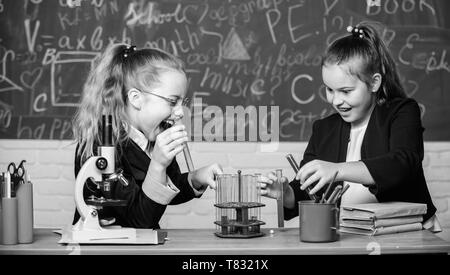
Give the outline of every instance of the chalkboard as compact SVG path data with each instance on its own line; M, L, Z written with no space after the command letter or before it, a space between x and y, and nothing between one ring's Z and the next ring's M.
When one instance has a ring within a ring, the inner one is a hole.
M199 112L191 108L194 119L199 116L205 128L217 115L223 114L224 119L219 121L214 132L216 141L265 140L259 135L243 134L236 129L242 125L235 125L234 138L225 137L232 129L225 125L219 130L220 123L235 119L226 113L228 106L242 106L249 114L243 123L248 127L257 124L258 130L279 126L279 141L305 141L310 138L312 122L333 112L324 99L324 89L321 78L320 57L327 45L335 38L344 34L347 26L363 21L377 21L383 25L383 36L393 53L401 74L401 78L409 96L415 98L420 103L425 129L424 138L428 141L450 140L450 70L448 50L450 39L449 0L297 0L170 0L166 1L82 0L0 0L0 139L72 139L71 120L79 102L82 85L93 60L109 43L123 42L141 47L157 47L177 55L185 62L190 83L188 95L195 99ZM209 140L201 135L206 128L191 129L192 139Z

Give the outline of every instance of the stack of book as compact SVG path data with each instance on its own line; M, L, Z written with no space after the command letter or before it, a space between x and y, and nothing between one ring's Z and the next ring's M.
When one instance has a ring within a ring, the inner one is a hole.
M422 226L423 216L427 210L426 204L403 202L389 202L385 203L379 203L357 204L343 206L341 211L340 228L340 232L373 236L387 234L411 231L421 230Z

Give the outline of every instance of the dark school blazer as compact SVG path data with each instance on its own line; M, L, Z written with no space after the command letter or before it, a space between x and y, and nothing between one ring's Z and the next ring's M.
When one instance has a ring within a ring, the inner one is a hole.
M371 115L361 146L361 160L367 167L376 184L368 186L371 193L375 195L379 202L400 201L408 202L423 203L427 205L427 212L424 216L424 222L435 214L436 208L433 204L425 179L422 162L424 156L423 133L424 129L421 122L420 109L416 101L409 98L397 98L380 106L376 105ZM346 161L347 148L351 127L350 123L345 122L338 114L334 114L314 122L312 135L303 156L301 166L314 159L337 163ZM300 190L299 181L293 180L290 184L294 191L295 201L310 200L305 192ZM298 205L292 209L285 208L285 219L289 220L298 215Z
M121 207L104 207L99 213L100 218L108 218L112 217L116 219L115 225L120 225L124 227L159 229L159 221L166 209L166 205L162 205L154 201L147 197L141 188L146 175L151 160L145 152L131 139L127 139L122 145L122 149L119 152L120 158L116 157L116 168L123 168L123 174L130 184L126 187L116 183L112 191L115 199L127 200L127 206ZM172 183L181 191L171 200L170 205L180 204L188 201L195 197L194 192L187 179L188 173L181 173L175 157L171 164L167 167L166 172ZM75 156L75 174L76 176L81 168L80 161L80 157ZM84 196L86 198L93 194L85 183ZM77 222L80 216L76 208L73 224ZM96 196L103 195L97 193Z

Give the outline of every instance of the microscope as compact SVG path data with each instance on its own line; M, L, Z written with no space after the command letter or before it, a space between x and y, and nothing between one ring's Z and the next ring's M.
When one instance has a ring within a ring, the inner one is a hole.
M80 170L76 179L75 190L75 202L80 218L78 222L72 227L71 236L73 242L86 242L102 240L121 239L125 239L131 242L135 241L137 237L136 229L132 228L125 228L118 226L103 226L99 217L99 210L105 207L124 207L128 203L124 200L119 200L111 198L111 188L113 184L121 184L127 187L128 181L123 177L121 169L115 171L115 148L112 141L112 115L102 116L102 145L98 147L98 156L92 156L84 163ZM86 182L94 183L105 195L99 198L92 196L85 200L83 192Z

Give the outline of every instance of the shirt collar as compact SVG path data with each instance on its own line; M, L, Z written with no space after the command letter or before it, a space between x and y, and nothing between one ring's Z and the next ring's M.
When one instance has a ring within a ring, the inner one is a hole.
M129 130L128 135L142 150L142 151L146 152L149 141L142 132L138 130L134 127L130 125L130 132Z

